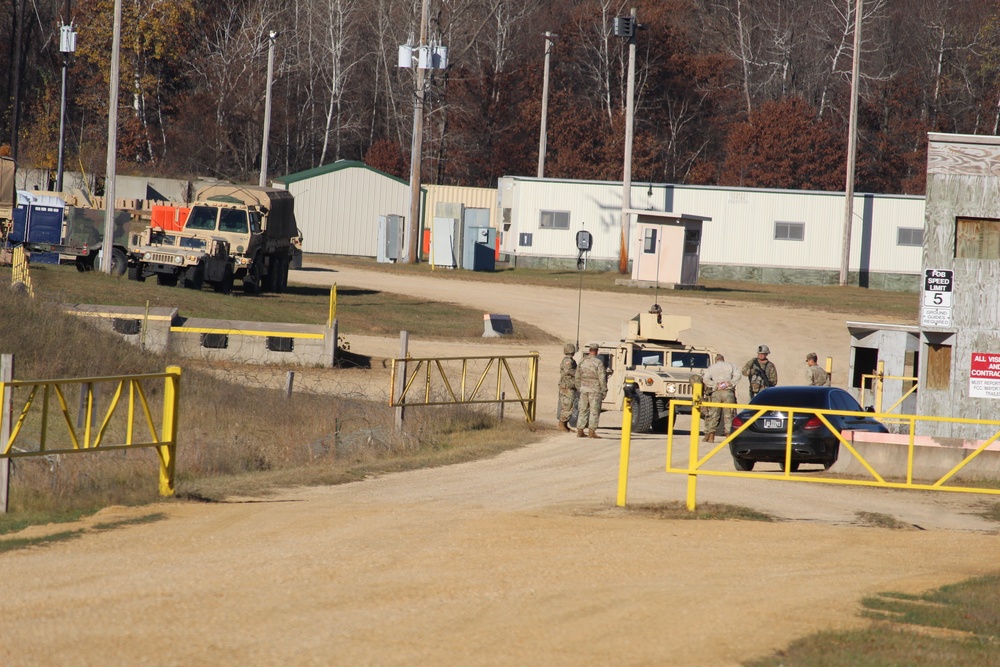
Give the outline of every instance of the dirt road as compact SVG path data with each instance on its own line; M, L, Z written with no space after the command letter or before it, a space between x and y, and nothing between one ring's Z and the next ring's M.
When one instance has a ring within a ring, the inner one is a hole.
M179 503L139 509L111 508L83 526L160 511L163 521L89 533L74 541L0 555L5 585L0 600L0 664L7 665L264 665L502 665L731 665L772 651L811 631L861 625L857 612L860 597L887 589L915 592L996 569L997 527L974 514L979 498L718 478L699 482L699 502L727 502L764 509L786 519L778 523L665 521L627 514L614 508L618 455L616 440L584 441L554 433L541 443L485 461L385 476L339 487L294 489L275 497L209 505ZM740 361L760 342L769 343L780 373L797 371L806 351L847 359L845 316L660 298L660 303L692 314L695 335ZM394 281L390 275L356 272L303 271L294 280L399 289L511 314L570 340L575 339L577 294L518 286L491 286L488 303L479 303L483 288L453 281ZM634 441L628 500L635 503L683 500L685 479L662 473L662 438L644 435ZM618 321L649 305L650 298L586 294L582 337L616 338ZM857 510L890 514L912 526L911 530L863 528L854 521ZM393 356L399 343L345 331L357 352ZM543 351L542 392L553 394L557 349ZM763 324L750 335L740 323L751 317ZM410 341L416 355L425 343Z

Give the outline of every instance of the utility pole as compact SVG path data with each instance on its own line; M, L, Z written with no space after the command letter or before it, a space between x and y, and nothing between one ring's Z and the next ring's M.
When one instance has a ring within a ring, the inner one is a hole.
M405 259L406 263L416 263L418 259L419 236L420 191L423 121L423 112L425 72L423 67L418 67L416 74L416 88L414 98L414 113L411 152L410 186L410 209L406 236L407 250ZM426 49L429 14L429 0L422 0L419 43L418 47L422 53Z
M853 206L857 143L858 88L859 84L860 55L861 49L862 10L863 0L856 0L850 106L845 203L842 256L839 280L841 286L847 286L850 263L851 239L853 220Z
M56 187L57 192L63 192L64 150L65 124L67 100L67 72L69 62L76 45L76 33L73 29L70 17L71 5L71 0L66 0L65 7L65 20L69 23L63 23L60 29L60 51L63 56L61 84L61 97L59 131L58 153Z
M539 146L539 152L537 178L543 178L546 153L547 133L547 118L548 96L550 65L550 54L554 38L558 36L546 30L544 35L545 39L543 89Z
M111 274L112 262L112 248L114 237L116 164L117 140L117 114L119 95L119 71L122 0L114 0L114 11L113 38L110 68L110 84L106 174L105 193L105 223L101 254L100 271Z
M279 32L269 30L268 63L265 102L263 133L261 155L261 166L259 180L259 185L263 187L267 185L268 153L268 141L270 129L271 113L271 92L273 79L274 57L275 44Z
M633 134L634 120L634 89L636 46L636 33L638 29L637 14L637 9L633 7L629 19L618 18L614 20L616 36L625 37L629 39L629 54L628 75L626 99L626 123L624 149L623 187L621 225L621 231L619 271L622 275L628 272L630 235L631 183Z

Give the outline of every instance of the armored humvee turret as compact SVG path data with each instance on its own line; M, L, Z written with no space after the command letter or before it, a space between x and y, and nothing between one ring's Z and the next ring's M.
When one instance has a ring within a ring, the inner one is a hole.
M602 404L602 410L622 411L624 398L623 388L626 382L635 382L642 392L632 404L632 432L648 432L654 425L660 427L666 424L670 402L676 399L689 400L692 396L692 376L701 374L714 361L715 349L682 344L678 339L679 333L690 328L691 318L687 316L670 316L655 312L638 314L623 324L622 341L602 344L599 352L608 370L608 392Z

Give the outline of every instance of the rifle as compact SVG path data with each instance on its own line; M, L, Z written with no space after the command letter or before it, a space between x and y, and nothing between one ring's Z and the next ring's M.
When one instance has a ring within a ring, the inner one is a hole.
M751 398L760 392L758 392L753 389L754 382L753 381L755 375L759 380L759 385L765 388L773 386L764 369L760 364L759 359L753 359L753 372L750 378L750 390Z

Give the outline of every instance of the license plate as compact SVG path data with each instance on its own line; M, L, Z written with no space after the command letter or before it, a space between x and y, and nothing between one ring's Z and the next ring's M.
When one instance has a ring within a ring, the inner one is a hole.
M762 418L762 424L764 429L772 430L785 429L785 420L782 418Z

